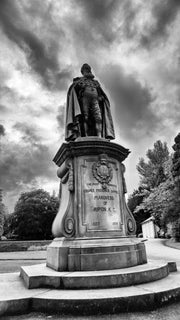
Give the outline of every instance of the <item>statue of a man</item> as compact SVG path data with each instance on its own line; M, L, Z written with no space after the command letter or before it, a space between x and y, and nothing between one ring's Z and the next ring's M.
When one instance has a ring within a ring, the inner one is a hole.
M79 137L89 136L93 136L102 137L108 139L114 139L115 137L113 123L110 108L110 104L108 99L97 80L94 80L94 76L91 71L91 67L87 64L83 64L81 69L82 77L78 77L73 79L73 83L70 87L68 91L67 97L66 118L66 127L65 138L68 142L74 140Z

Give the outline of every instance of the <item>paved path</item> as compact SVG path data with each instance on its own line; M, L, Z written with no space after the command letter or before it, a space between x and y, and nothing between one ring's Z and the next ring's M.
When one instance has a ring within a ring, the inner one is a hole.
M65 315L61 314L57 315L41 313L36 313L36 312L24 315L14 316L4 316L3 320L179 320L180 318L180 303L176 303L172 305L174 306L168 306L154 311L142 312L130 313L132 312L117 314L100 315L96 316L79 316L73 317L75 316Z
M15 272L19 272L21 266L32 265L34 264L45 263L46 259L46 251L21 251L19 252L0 252L0 273Z
M173 239L170 239L166 241L166 245L172 248L174 248L180 250L180 242L174 242Z
M145 242L147 255L149 259L169 261L175 261L180 268L180 250L172 248L165 246L166 240L162 239L150 239L152 240L148 240Z
M28 260L41 260L46 259L46 250L42 250L44 251L29 251L5 252L0 252L0 260Z

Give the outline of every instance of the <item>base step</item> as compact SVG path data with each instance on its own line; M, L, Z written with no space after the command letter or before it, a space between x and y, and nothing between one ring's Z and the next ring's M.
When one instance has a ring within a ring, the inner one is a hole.
M129 268L109 270L93 271L60 272L55 271L49 268L44 264L29 266L21 267L21 276L25 283L26 287L30 289L35 288L47 287L63 289L95 289L123 287L133 285L155 281L163 278L167 277L170 271L173 271L172 262L169 266L167 262L160 262L150 261L146 264L137 266Z
M18 313L25 313L35 311L50 313L70 314L72 316L79 315L86 315L111 314L139 310L150 310L158 308L170 302L180 301L180 272L174 272L169 274L166 278L148 283L119 288L80 290L81 289L73 290L65 290L49 289L45 288L29 290L25 287L23 282L18 274L0 274L0 316L10 314L14 315Z

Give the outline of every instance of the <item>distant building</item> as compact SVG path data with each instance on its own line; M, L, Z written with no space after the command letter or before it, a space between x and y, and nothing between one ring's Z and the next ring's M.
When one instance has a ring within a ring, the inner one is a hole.
M142 231L144 239L145 238L157 238L158 236L158 229L159 229L155 224L154 219L155 221L154 217L151 217L147 219L141 223L142 227Z

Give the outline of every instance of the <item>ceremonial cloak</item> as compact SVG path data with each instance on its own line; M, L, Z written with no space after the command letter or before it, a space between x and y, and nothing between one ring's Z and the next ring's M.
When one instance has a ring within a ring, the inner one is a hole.
M84 132L83 121L83 116L80 99L78 99L78 96L75 87L75 81L70 87L67 94L66 113L65 139L67 141L72 141L79 137L81 137L85 136ZM102 118L102 138L106 139L111 140L115 138L114 128L111 113L109 100L104 92L100 86L98 89L98 94L99 94L101 98L99 102Z

